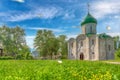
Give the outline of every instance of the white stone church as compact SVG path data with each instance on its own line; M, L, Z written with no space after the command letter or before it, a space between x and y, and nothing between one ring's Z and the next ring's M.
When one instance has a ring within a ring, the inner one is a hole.
M85 60L105 60L114 59L114 42L112 37L108 35L104 34L106 33L101 34L97 34L96 27L97 29L97 21L88 11L88 13L84 20L83 21L82 23L81 21L81 26L82 34L78 35L74 40L74 38L70 38L68 41L68 58L70 59Z

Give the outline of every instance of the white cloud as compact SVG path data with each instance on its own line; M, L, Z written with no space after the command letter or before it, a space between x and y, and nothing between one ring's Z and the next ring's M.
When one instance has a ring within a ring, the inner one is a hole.
M119 19L120 19L120 15L115 15L114 18Z
M42 28L36 27L32 28L28 28L26 29L37 30L44 30L44 29L53 31L54 32L64 32L67 31L62 29L56 28L58 29L52 28L44 28L40 27Z
M21 21L29 19L38 18L47 19L51 19L57 16L58 15L59 15L58 11L60 10L54 7L46 7L48 8L41 7L41 8L27 12L21 13L17 13L17 11L15 15L12 14L12 15L8 17L9 20L7 21Z
M120 36L120 32L116 33L105 33L113 37L116 36Z
M75 15L74 14L66 13L65 13L63 17L63 19L71 19L75 18Z
M34 44L33 46L35 36L26 36L26 41L28 46L32 49L34 48Z
M73 26L70 28L80 28L80 26Z
M75 38L79 35L77 34L68 34L67 36L67 40L71 38Z
M36 37L34 36L26 36L27 39L34 39Z
M21 3L24 3L26 1L24 0L11 0L14 1Z
M106 0L99 0L101 1L93 2L91 5L91 7L93 15L97 18L103 18L108 15L115 14L119 14L120 12L120 6L119 8L120 4L120 1L118 0L108 0L110 1Z

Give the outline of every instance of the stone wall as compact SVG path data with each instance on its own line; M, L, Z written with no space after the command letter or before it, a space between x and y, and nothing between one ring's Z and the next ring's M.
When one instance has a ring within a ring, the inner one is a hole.
M106 60L106 40L104 39L99 39L99 48L100 46L99 51L99 59L102 60Z
M83 54L84 60L88 60L89 58L88 50L89 52L88 47L88 42L89 44L88 39L86 36L87 35L81 34L76 38L76 44L77 42L76 46L77 48L76 49L77 53L76 51L77 55L76 53L78 61L80 58L80 54ZM81 46L81 44L82 44L82 45Z
M68 58L71 59L77 59L79 60L80 58L80 54L84 53L83 54L84 56L84 60L103 60L114 59L114 42L112 38L103 39L99 38L100 37L95 34L95 35L92 34L91 36L87 36L83 34L81 34L75 39L71 38L68 42ZM81 42L83 43L81 47Z
M105 39L99 39L99 44L100 42L99 48L100 46L99 53L100 51L99 55L100 53L100 58L99 56L100 60L105 60L114 59L114 42L112 38L107 38ZM110 45L110 50L109 48Z
M114 59L114 43L113 39L109 38L108 38L106 42L106 49L107 47L106 51L106 55L107 55L106 59Z
M89 58L90 55L89 53L90 51L89 47L90 49L89 44L89 38L87 36L84 42L85 42L84 50L85 54L85 60L89 60L90 56Z
M68 58L71 59L76 59L76 43L75 39L71 38L68 42Z
M92 33L96 34L96 24L94 23L89 23L82 26L82 34Z
M98 55L99 57L98 53L99 55L98 50L98 40L96 35L93 35L89 37L89 60L98 60Z
M97 36L96 35L96 39L95 52L95 56L96 54L95 60L99 60L99 59L100 53L99 55L100 51L99 53L100 46L98 45L100 45L99 41L99 37Z

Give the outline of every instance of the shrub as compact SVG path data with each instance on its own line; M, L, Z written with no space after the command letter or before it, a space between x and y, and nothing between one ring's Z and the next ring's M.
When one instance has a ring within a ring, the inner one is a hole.
M14 59L14 57L8 56L2 56L1 55L0 60L10 60Z
M117 49L115 53L116 53L119 58L120 58L120 49Z

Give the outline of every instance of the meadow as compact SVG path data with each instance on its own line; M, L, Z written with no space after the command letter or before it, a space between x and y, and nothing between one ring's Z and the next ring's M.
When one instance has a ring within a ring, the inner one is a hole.
M0 80L120 80L120 65L116 64L111 64L103 62L97 61L89 61L71 60L63 60L63 62L62 63L58 63L57 60L1 60L0 63Z

